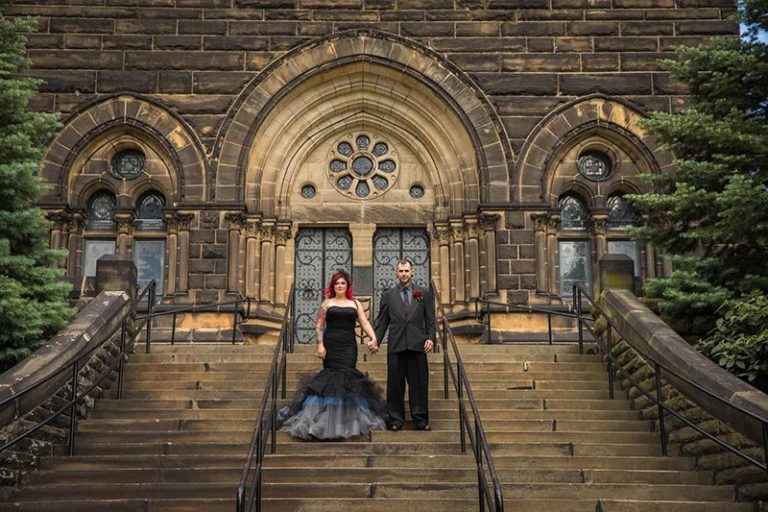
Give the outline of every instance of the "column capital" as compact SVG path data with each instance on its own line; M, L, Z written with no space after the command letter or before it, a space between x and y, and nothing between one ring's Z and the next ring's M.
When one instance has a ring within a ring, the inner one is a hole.
M549 224L549 219L550 221L551 214L547 212L542 213L535 213L530 216L534 222L534 231L544 231Z
M237 230L245 228L247 224L247 215L243 212L231 212L224 215L225 221L228 221L230 230Z
M603 214L594 214L591 219L590 226L591 224L592 232L596 235L605 235L607 230L608 220L608 216Z
M479 217L479 224L480 228L484 231L496 231L501 215L496 213L481 213Z
M434 237L440 245L447 245L450 241L450 236L449 225L446 223L434 223Z
M286 245L287 241L292 237L291 223L279 222L275 228L275 233L276 241L275 239L277 245Z
M134 225L135 215L133 212L119 212L115 214L115 222L117 229L117 233L123 235L132 235L134 229Z

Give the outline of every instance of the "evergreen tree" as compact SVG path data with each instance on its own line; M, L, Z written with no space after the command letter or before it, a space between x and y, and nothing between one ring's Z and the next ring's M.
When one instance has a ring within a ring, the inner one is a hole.
M654 113L643 125L676 155L677 169L673 172L647 177L653 190L649 194L633 196L631 200L647 214L645 225L633 231L639 238L652 242L672 257L674 272L670 280L649 279L648 295L662 297L661 314L676 318L709 317L713 324L717 309L726 301L756 291L768 291L768 68L768 45L757 38L760 31L768 29L768 0L749 0L742 5L742 17L749 31L741 37L718 37L699 47L677 49L677 60L665 61L665 66L673 76L687 85L690 92L690 105L680 113Z
M48 223L35 203L41 193L42 185L37 172L47 141L59 124L55 115L31 112L27 109L30 99L36 94L38 81L24 75L30 66L25 54L26 39L24 34L32 31L33 25L30 20L10 20L0 14L0 363L0 370L5 370L30 354L67 322L72 312L65 300L70 287L60 279L62 272L53 266L61 260L62 253L48 248Z

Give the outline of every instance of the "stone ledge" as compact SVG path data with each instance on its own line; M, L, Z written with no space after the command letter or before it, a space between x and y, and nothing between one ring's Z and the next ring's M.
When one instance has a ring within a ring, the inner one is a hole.
M32 410L50 397L52 393L72 376L67 372L22 397L14 398L19 392L40 384L55 375L76 359L110 338L125 319L129 317L133 306L129 297L125 292L106 291L100 294L81 310L70 323L30 357L15 366L0 376L0 401L13 399L0 409L0 428L8 424Z
M692 347L632 294L628 291L609 289L604 292L601 298L601 304L606 315L620 330L632 347L689 380L707 389L722 400L725 404L667 373L663 378L694 403L733 428L759 443L763 442L760 422L724 404L735 405L764 418L768 418L768 396L715 364Z

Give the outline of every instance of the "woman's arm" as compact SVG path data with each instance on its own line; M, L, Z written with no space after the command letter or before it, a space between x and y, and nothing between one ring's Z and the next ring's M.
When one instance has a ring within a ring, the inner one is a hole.
M326 356L326 350L324 346L324 329L328 305L328 301L324 300L319 309L316 325L317 349L316 356L324 360Z
M358 315L358 320L364 333L376 343L377 339L376 334L373 329L359 301L360 300L355 299Z

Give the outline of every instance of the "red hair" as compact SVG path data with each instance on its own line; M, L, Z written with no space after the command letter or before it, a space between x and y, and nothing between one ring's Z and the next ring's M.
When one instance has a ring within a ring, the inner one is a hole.
M336 283L341 279L344 279L347 283L347 288L345 293L345 297L350 300L354 300L352 289L352 284L350 276L346 272L342 271L338 271L333 274L331 278L328 286L325 290L325 294L328 299L332 298L336 296L335 287Z

